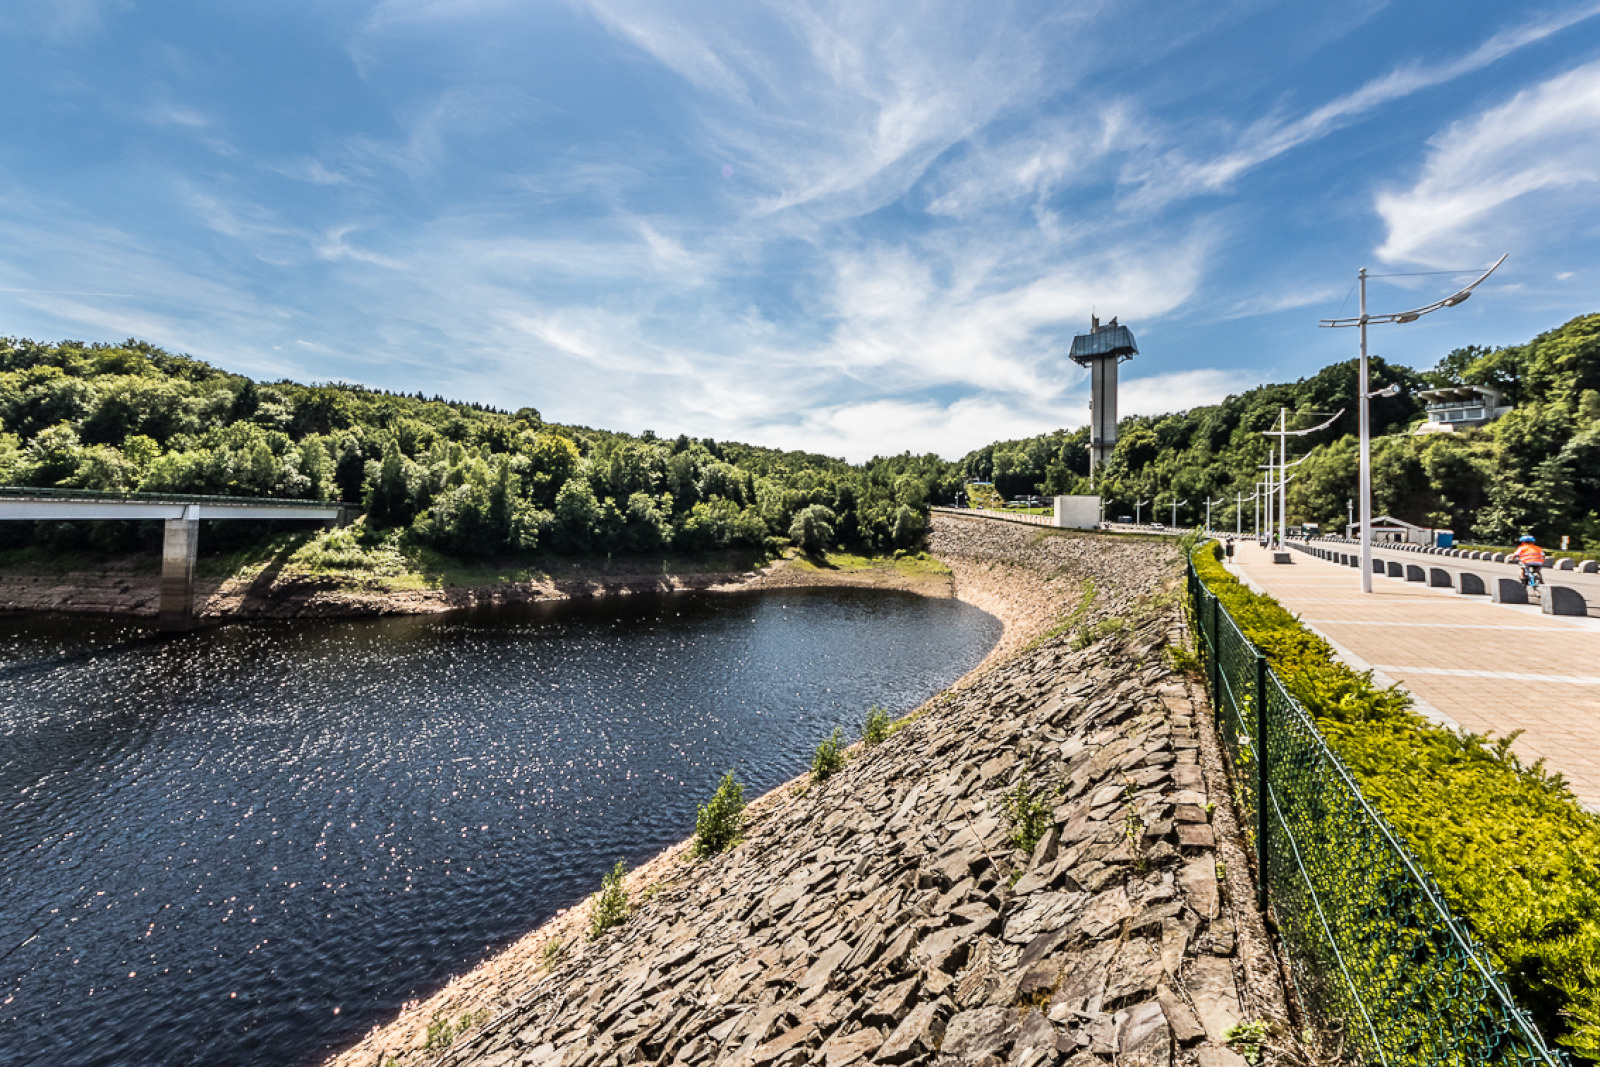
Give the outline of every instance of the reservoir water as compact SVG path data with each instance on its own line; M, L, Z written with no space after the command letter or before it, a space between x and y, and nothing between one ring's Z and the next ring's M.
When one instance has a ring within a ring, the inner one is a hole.
M628 597L377 620L236 624L165 641L125 622L64 617L0 617L0 1062L9 1065L311 1065L589 892L617 858L634 865L692 832L695 808L733 767L753 797L806 769L814 745L838 725L852 738L871 704L907 711L978 663L999 637L1000 622L964 603L881 591L804 589L754 593Z

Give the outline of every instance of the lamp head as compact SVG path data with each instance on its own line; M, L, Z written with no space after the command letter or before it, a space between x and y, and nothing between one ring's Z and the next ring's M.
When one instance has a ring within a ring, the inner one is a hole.
M1461 291L1448 298L1443 302L1445 307L1454 307L1467 300L1471 295L1471 289Z
M1421 317L1419 312L1409 312L1397 316L1394 321L1397 323L1407 323L1416 321Z

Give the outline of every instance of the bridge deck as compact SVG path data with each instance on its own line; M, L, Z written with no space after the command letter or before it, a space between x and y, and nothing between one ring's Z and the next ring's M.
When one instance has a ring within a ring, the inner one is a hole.
M344 505L338 502L191 495L125 494L64 490L36 490L7 487L0 490L0 520L218 520L337 520Z

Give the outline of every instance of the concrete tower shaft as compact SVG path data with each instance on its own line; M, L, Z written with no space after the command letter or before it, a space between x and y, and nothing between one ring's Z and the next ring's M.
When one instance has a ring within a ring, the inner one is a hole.
M1091 478L1095 471L1109 460L1117 438L1117 405L1118 361L1114 359L1097 359L1091 365L1090 429L1089 444Z
M1113 318L1109 324L1101 326L1096 316L1091 318L1091 332L1074 337L1070 357L1073 361L1091 370L1090 473L1092 479L1098 469L1110 459L1116 443L1118 415L1117 408L1118 365L1125 359L1130 359L1138 350L1130 330Z

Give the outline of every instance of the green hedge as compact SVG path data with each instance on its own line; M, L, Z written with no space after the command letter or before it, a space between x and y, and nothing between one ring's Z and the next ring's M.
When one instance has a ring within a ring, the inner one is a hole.
M1508 748L1515 735L1496 741L1431 725L1412 710L1410 696L1395 688L1385 689L1335 659L1332 648L1274 600L1251 591L1225 570L1211 550L1193 556L1200 576L1318 724L1334 751L1347 764L1369 801L1382 812L1437 881L1449 903L1493 955L1520 1004L1532 1014L1543 1032L1584 1059L1600 1062L1600 818L1580 807L1560 776L1520 761Z

